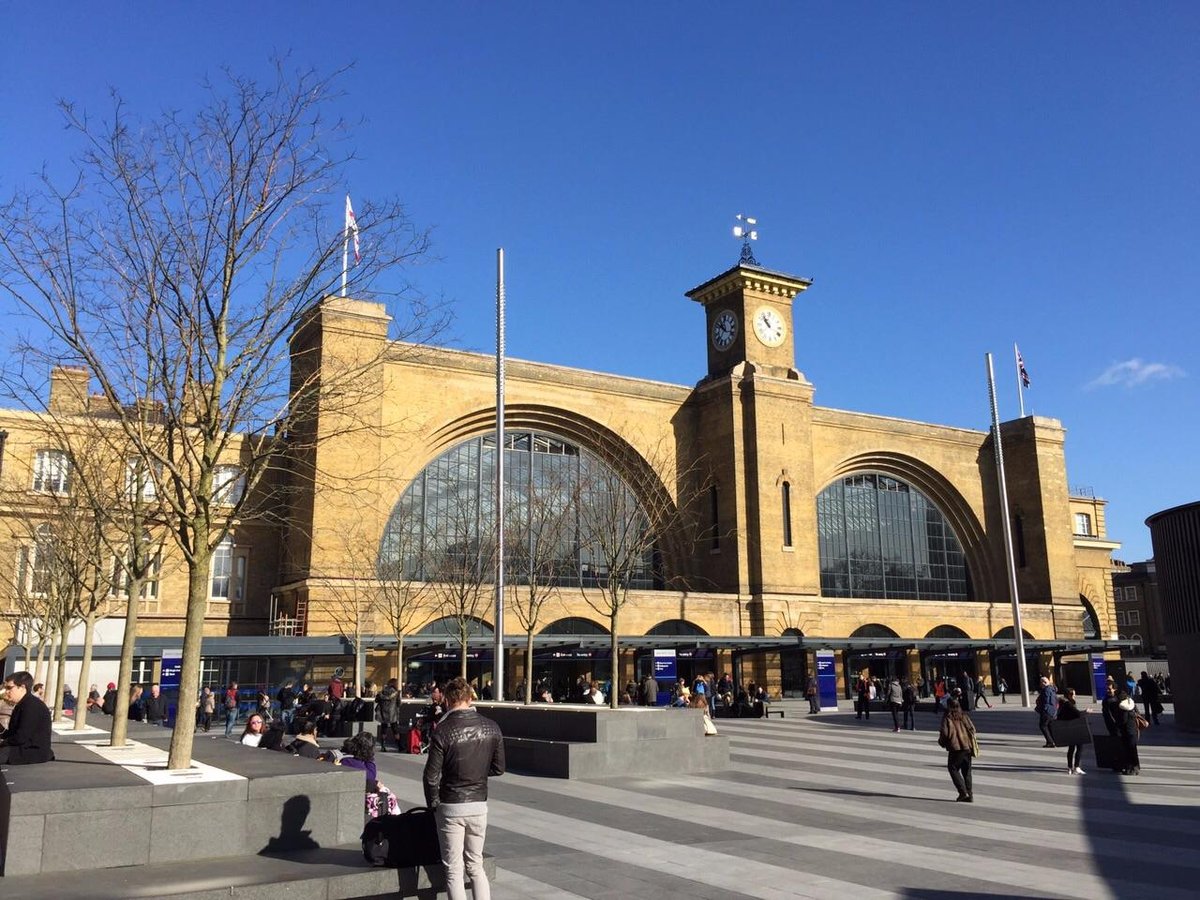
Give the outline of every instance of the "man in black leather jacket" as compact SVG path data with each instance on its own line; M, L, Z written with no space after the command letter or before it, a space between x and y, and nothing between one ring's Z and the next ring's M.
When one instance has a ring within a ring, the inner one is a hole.
M435 810L442 859L446 872L446 887L449 900L465 900L464 871L470 877L474 900L490 900L490 886L483 867L483 851L487 821L487 788L489 776L503 775L505 767L503 739L498 726L471 707L472 687L461 677L449 682L443 690L448 709L432 736L423 778L426 804Z

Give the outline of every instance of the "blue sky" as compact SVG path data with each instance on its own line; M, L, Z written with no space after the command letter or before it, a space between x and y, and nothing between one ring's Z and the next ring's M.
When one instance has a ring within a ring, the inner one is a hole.
M761 222L757 258L767 267L815 279L795 309L797 359L820 405L983 429L989 424L983 353L997 355L1002 418L1018 415L1010 348L1019 342L1033 381L1026 409L1065 423L1069 480L1109 499L1109 532L1128 561L1151 556L1147 514L1200 497L1188 460L1200 439L1200 364L1195 353L1200 256L1200 7L1193 3L825 4L583 3L419 4L64 4L49 16L35 4L11 4L5 12L8 51L0 61L0 191L6 193L44 163L59 165L71 151L54 104L60 96L102 113L110 85L139 113L191 106L201 78L227 64L248 75L266 71L272 53L328 71L350 64L337 111L356 123L348 188L354 196L399 195L417 223L433 227L436 257L412 274L421 288L455 303L457 346L493 350L494 248L506 247L509 355L687 385L705 374L704 313L682 294L737 261L733 214L747 212Z

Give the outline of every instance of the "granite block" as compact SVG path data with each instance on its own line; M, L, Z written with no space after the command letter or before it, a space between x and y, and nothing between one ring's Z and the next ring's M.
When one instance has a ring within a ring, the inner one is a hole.
M336 797L321 796L316 800L304 794L296 794L289 798L269 797L249 800L245 805L245 842L239 853L279 852L329 847L339 844L340 804ZM359 840L361 828L351 840Z
M249 782L247 795L250 800L272 797L286 798L298 794L305 794L315 798L320 795L341 793L352 790L363 791L364 776L361 770L345 769L331 766L327 763L314 763L320 768L306 772L298 770L285 775L252 778Z
M6 877L39 873L41 871L45 818L39 814L30 816L15 816L10 819L7 847L4 852L2 874Z
M152 791L147 783L138 778L138 784L116 787L77 788L68 790L26 790L14 791L11 802L11 815L27 815L110 810L147 808L151 805Z
M151 809L148 805L141 809L97 810L81 816L77 811L46 815L41 872L62 871L143 865L149 861L151 817Z
M200 805L171 805L155 807L152 811L152 825L150 845L150 859L156 863L194 859L201 847L205 856L217 857L243 855L247 850L246 835L247 805L243 799L234 801L205 803Z
M152 806L188 805L238 801L245 801L248 795L248 781L243 779L219 781L182 783L152 786L153 797Z
M366 820L365 795L365 785L356 792L348 792L339 795L337 808L338 813L336 839L333 843L342 844L361 841L361 837Z

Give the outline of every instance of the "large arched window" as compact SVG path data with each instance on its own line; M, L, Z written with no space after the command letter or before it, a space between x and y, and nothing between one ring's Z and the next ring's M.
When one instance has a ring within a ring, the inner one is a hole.
M881 474L858 474L837 480L818 495L817 503L822 595L831 597L963 600L971 598L970 579L960 542L942 514L926 497L903 481Z
M629 545L642 546L632 536L645 533L646 515L632 492L603 461L561 438L540 432L508 431L505 436L505 570L507 583L576 586L604 585L611 567L606 560L619 557ZM429 581L476 579L479 584L494 581L495 516L494 493L496 448L494 433L463 441L434 460L411 483L392 512L381 542L379 564L381 578ZM631 574L628 586L643 589L656 588L653 550L649 550L632 566L622 563L621 575Z

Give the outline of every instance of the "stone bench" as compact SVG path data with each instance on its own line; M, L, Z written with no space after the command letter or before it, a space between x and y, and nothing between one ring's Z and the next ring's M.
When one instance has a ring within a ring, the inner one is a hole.
M4 766L0 797L0 874L8 877L53 872L83 871L255 854L260 851L342 846L359 840L364 822L364 778L361 772L278 753L245 747L225 739L197 738L194 760L238 776L229 780L189 782L185 772L177 783L155 784L107 760L80 743L55 736L55 761L35 766ZM131 738L165 743L170 734L162 729L131 730Z
M294 852L282 857L270 854L175 862L159 862L126 868L7 877L0 882L0 894L29 900L125 900L130 897L169 898L173 900L261 900L265 897L328 898L366 898L379 896L427 898L444 895L444 873L440 865L402 869L372 868L365 862L359 845L347 845ZM485 855L485 871L495 881L495 859Z

